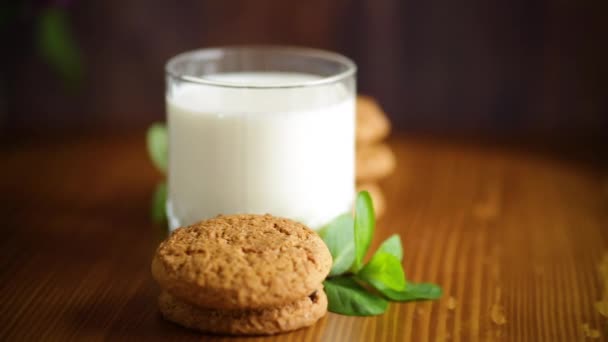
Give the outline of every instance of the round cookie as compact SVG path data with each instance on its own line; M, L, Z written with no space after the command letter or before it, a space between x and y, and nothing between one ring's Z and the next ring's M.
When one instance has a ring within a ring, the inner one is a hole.
M356 139L357 143L364 144L370 144L384 139L390 133L390 123L386 116L378 104L373 98L366 96L358 96L356 105L357 107L356 114L357 112Z
M375 215L377 218L382 217L386 209L386 203L384 195L382 190L377 184L373 183L362 183L357 185L357 192L365 190L368 191L372 199L374 208Z
M358 182L373 181L384 178L389 175L394 171L396 165L395 156L389 147L385 144L376 144L378 145L366 146L357 146L356 155L356 179Z
M323 290L319 289L311 295L287 305L275 308L240 310L221 310L200 308L180 300L165 291L159 296L159 305L162 315L168 320L188 328L210 333L238 335L268 335L295 330L313 325L327 313L327 298Z
M315 232L303 225L292 220L265 215L248 215L221 216L175 230L170 237L160 245L152 262L152 274L160 286L176 297L200 307L219 309L237 309L275 307L285 305L305 297L317 289L330 271L332 260L330 253L322 240Z

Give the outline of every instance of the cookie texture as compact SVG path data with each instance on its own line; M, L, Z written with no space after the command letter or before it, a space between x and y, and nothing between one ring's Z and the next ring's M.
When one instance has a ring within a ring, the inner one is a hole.
M390 131L390 123L384 112L373 98L366 96L357 96L357 113L356 140L358 144L369 144L377 142L387 137Z
M384 178L389 175L394 171L396 165L395 156L389 147L385 144L377 144L370 146L357 146L356 157L356 178L358 182L373 181Z
M362 191L368 191L372 199L374 208L375 215L377 218L382 217L386 210L386 201L382 190L377 183L361 183L357 185L357 192Z
M162 315L168 320L188 328L211 333L237 335L268 335L295 330L312 325L327 313L327 298L322 289L318 289L312 294L290 304L279 307L263 309L231 310L203 309L181 300L164 291L159 298L159 306Z
M177 298L200 307L215 309L239 309L277 307L291 303L307 296L316 290L330 271L332 261L331 256L325 244L315 232L303 225L292 220L265 215L247 215L220 216L174 231L171 236L160 245L152 262L152 274L161 287Z

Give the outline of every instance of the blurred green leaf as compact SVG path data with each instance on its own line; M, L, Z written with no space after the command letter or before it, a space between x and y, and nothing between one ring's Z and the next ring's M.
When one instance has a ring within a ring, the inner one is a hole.
M163 223L166 219L166 213L165 206L167 195L167 187L165 182L160 182L157 186L154 194L152 203L151 214L152 218L155 223Z
M65 11L57 8L46 8L40 12L38 27L38 48L41 55L45 60L64 80L69 86L76 86L82 81L83 73L83 69L80 51L72 35Z
M149 156L153 163L161 172L165 173L167 168L168 152L168 137L167 128L165 124L161 123L154 123L148 128L147 135L147 147Z

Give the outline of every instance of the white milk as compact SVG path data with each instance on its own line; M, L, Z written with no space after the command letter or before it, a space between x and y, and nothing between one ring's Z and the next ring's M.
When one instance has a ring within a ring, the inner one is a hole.
M167 107L170 140L169 145L169 199L167 207L172 229L221 214L248 213L269 214L290 218L317 229L335 217L350 210L354 194L354 144L355 112L353 96L340 84L306 87L264 89L220 87L194 84L176 86L168 92ZM283 85L318 79L318 76L293 73L259 72L222 74L213 75L213 79L239 84L270 85Z

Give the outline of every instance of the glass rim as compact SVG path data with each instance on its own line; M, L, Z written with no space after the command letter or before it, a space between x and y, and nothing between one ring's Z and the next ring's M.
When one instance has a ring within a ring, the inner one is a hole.
M357 70L356 64L349 58L338 53L319 49L291 46L271 45L235 45L231 46L227 46L203 48L188 51L175 55L168 60L165 66L165 73L169 76L187 82L211 86L231 88L276 89L310 87L331 84L341 81L355 74ZM290 53L301 56L315 57L344 65L347 69L327 76L323 76L319 79L310 80L283 84L242 84L207 78L203 76L195 76L183 74L176 71L176 64L188 60L193 60L202 57L212 58L218 56L227 51L257 51Z

